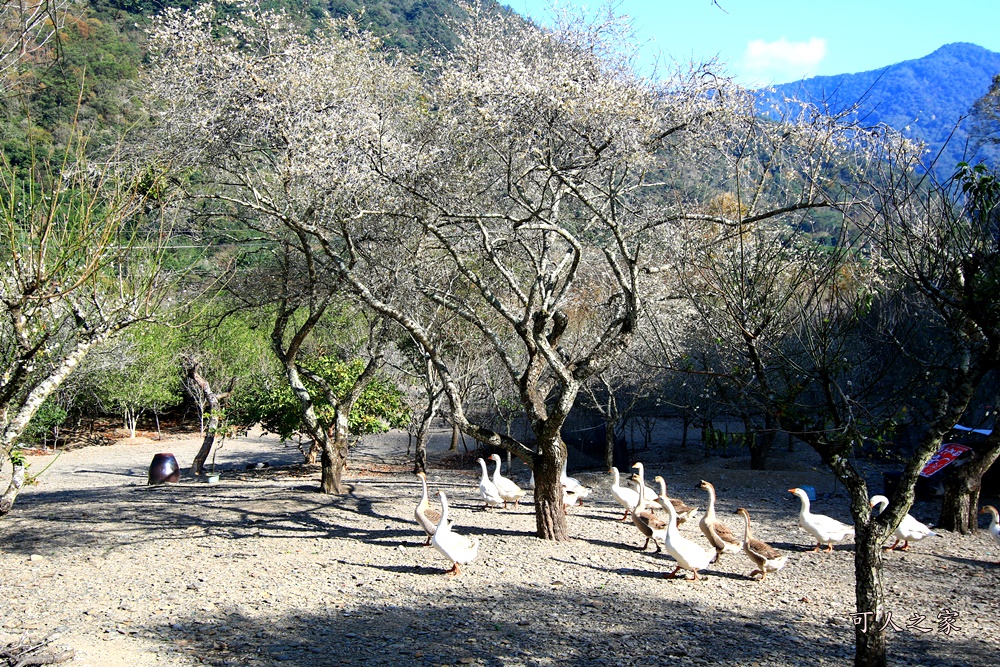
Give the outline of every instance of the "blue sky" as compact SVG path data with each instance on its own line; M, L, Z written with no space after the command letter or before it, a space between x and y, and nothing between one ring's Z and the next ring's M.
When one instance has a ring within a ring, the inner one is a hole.
M901 61L922 57L950 42L970 42L1000 53L1000 0L732 0L718 0L725 12L707 0L619 0L617 12L630 15L644 45L640 54L647 67L660 54L677 61L703 61L715 57L726 65L726 71L743 84L753 86L781 83L815 75L828 75L877 69ZM546 22L550 0L499 0L516 11ZM600 0L560 0L564 4L581 7L599 8Z

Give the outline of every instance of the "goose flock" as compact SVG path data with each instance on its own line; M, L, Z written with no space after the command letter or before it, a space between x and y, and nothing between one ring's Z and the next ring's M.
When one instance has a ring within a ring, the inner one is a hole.
M645 552L652 540L658 554L663 549L676 561L675 570L663 574L663 578L675 578L681 571L686 579L691 571L693 580L700 580L699 572L719 561L723 554L742 552L754 566L747 578L764 580L768 575L779 571L788 563L788 557L770 545L752 536L750 512L741 506L735 512L743 523L742 531L734 530L716 515L717 493L712 483L702 480L698 487L707 493L707 508L698 525L708 544L706 548L680 533L679 526L696 517L698 509L675 497L669 497L663 476L654 477L660 492L645 485L643 463L633 464L634 471L623 487L621 472L613 466L609 471L612 478L610 487L611 497L625 510L619 522L626 522L630 516L644 542L638 549ZM441 512L430 508L426 475L417 471L423 492L414 511L415 519L427 536L426 545L431 545L453 564L448 575L460 575L459 565L471 562L478 556L479 541L455 533L450 519L446 493L439 491ZM814 553L826 544L825 554L833 551L833 545L854 537L855 528L831 517L811 512L810 497L804 488L795 487L787 491L800 500L799 525L815 540ZM481 473L478 491L484 510L499 507L507 509L510 502L516 509L527 492L501 473L500 455L494 454L489 459L497 463L491 479L485 459L477 458ZM929 527L907 514L892 534L896 541L885 550L909 550L910 544L936 535ZM563 502L565 513L591 495L593 490L567 474L564 461L560 477L564 493ZM989 532L1000 547L1000 517L996 508L987 505L979 512L991 516ZM881 515L891 502L886 496L876 495L870 499L870 506ZM666 517L656 516L657 507L666 513ZM534 489L533 472L529 488Z

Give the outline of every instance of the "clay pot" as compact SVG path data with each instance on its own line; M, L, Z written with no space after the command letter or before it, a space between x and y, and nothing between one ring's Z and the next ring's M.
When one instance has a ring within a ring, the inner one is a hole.
M173 454L169 453L159 453L154 455L149 468L148 479L148 484L153 485L167 483L175 483L179 481L180 477L180 471L178 463Z

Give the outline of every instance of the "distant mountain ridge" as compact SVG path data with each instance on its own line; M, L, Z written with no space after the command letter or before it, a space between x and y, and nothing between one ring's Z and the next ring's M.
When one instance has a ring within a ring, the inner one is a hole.
M833 112L838 112L861 100L859 115L866 124L884 123L928 144L929 152L926 160L932 160L942 150L934 169L937 177L946 177L952 173L957 162L973 157L966 153L969 131L967 122L955 128L956 123L969 112L973 104L988 91L993 77L1000 73L1000 54L970 43L953 43L943 46L927 56L894 64L881 69L858 73L815 77L771 87L774 92L764 93L769 101L779 100L785 97L816 103L825 102ZM982 157L995 161L996 155L983 152Z

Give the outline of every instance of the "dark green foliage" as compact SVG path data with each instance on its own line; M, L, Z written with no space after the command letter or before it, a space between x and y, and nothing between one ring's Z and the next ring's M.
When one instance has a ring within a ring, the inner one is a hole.
M85 15L73 18L61 33L59 58L55 64L26 70L20 75L0 116L0 139L4 153L12 166L21 167L31 162L31 152L46 154L62 147L74 127L88 135L90 148L114 142L122 130L136 119L128 88L137 77L141 54L136 32L122 31L114 24Z
M46 153L61 147L76 116L88 139L91 150L113 143L121 133L133 127L139 118L132 106L132 88L136 83L138 68L143 58L144 28L155 14L170 6L187 10L201 3L196 0L94 0L71 20L61 35L59 60L53 65L43 67L23 66L4 107L0 108L0 147L9 163L16 167L30 164L32 151ZM304 33L319 28L326 19L359 16L359 25L384 39L386 47L408 53L439 52L452 48L457 40L451 20L460 18L462 12L456 0L375 0L369 3L357 0L262 0L262 7L284 11L300 19ZM236 6L221 6L220 11L238 12Z
M408 53L417 53L423 51L446 51L455 47L457 39L450 21L461 17L461 10L454 0L375 0L366 2L358 0L328 0L325 4L330 16L336 18L352 15L357 16L362 6L365 10L359 20L361 26L384 39L387 47Z
M301 408L287 384L276 379L257 378L253 384L243 386L235 393L226 412L228 422L247 428L259 423L265 431L277 434L283 439L289 439L301 431ZM349 416L349 430L356 435L385 432L390 428L401 428L408 424L410 411L404 400L404 393L385 376L376 376L368 385L353 407ZM332 357L322 356L305 364L306 368L324 379L337 399L343 399L365 368L361 360L346 362ZM322 426L329 431L333 425L333 407L325 399L323 389L305 381L314 398L317 416Z
M59 427L63 424L68 415L67 411L58 403L55 397L51 397L41 405L24 430L19 440L21 444L38 444L45 445L49 440L56 441Z
M1000 54L969 43L952 43L944 46L924 58L901 62L882 69L859 73L816 77L773 87L775 94L767 93L768 100L780 99L785 96L815 103L826 103L834 113L859 103L859 116L867 124L883 123L904 132L907 136L927 142L930 152L927 159L932 160L942 153L935 166L935 174L946 179L957 162L967 158L966 151L970 128L965 124L955 129L957 123L989 89L993 77L1000 72ZM951 140L945 145L954 130Z

